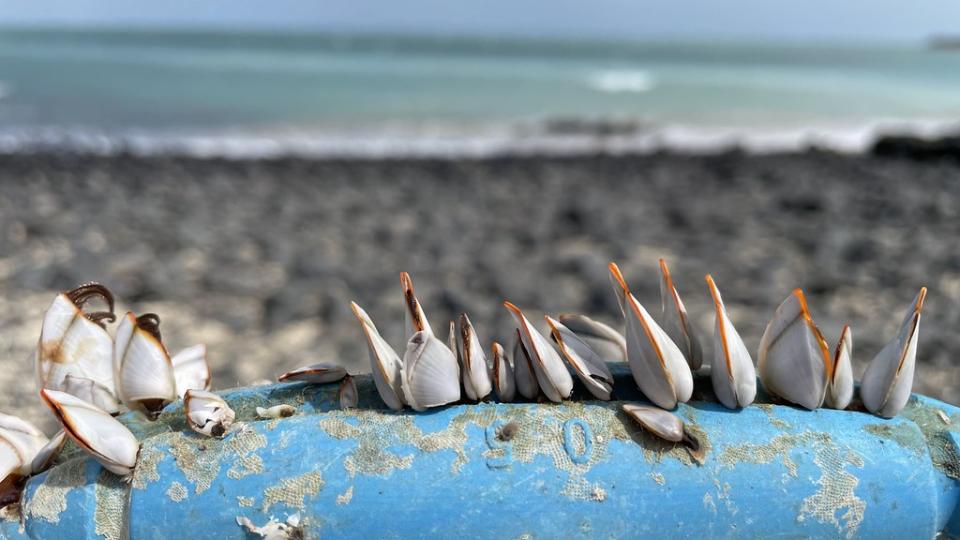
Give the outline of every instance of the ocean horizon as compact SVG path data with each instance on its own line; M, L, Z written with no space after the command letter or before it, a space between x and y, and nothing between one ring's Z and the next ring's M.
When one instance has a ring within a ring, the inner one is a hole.
M878 133L893 131L935 135L955 128L960 117L960 54L916 44L804 44L800 43L587 41L550 38L502 38L263 31L37 28L0 28L0 151L9 153L42 149L65 149L99 153L179 153L204 156L263 157L287 154L317 156L480 155L507 153L621 152L664 148L706 149L737 145L760 151L792 149L814 144L845 151L863 150Z

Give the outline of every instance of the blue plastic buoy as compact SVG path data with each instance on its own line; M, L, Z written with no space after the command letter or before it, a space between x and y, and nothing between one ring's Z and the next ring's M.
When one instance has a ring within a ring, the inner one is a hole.
M143 442L136 471L126 483L77 451L68 451L54 468L29 480L18 513L7 510L0 537L9 539L144 538L244 539L257 537L237 522L242 517L259 526L291 519L307 538L740 538L765 537L920 538L960 536L960 408L916 395L898 417L887 420L856 410L806 410L771 403L767 396L740 412L725 409L711 398L708 379L698 379L694 399L677 410L704 445L704 463L698 464L683 447L665 443L645 433L619 409L621 401L597 402L580 395L565 403L472 404L451 406L422 413L385 410L370 380L361 376L359 409L339 411L335 385L288 384L237 389L221 393L236 411L238 422L223 440L203 437L186 428L179 404L170 405L156 423L129 414L122 418ZM640 401L634 382L623 366L616 366L615 400ZM254 407L281 404L297 406L297 415L279 420L257 420Z

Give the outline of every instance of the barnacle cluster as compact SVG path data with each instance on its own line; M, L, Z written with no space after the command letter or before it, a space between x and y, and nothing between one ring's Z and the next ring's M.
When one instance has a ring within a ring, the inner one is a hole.
M456 402L488 400L493 393L500 402L546 399L558 403L571 398L576 380L597 400L610 400L616 392L609 362L626 362L639 389L652 405L623 403L624 412L658 437L684 446L695 460L703 459L698 437L671 410L692 397L694 373L709 374L717 401L732 409L750 406L757 394L757 377L767 393L807 409L848 407L855 392L850 359L853 347L851 327L844 327L833 354L811 318L802 290L794 290L776 310L761 339L756 365L728 316L717 285L709 274L705 278L715 306L715 327L709 354L695 331L665 261L660 261L661 310L655 319L636 298L616 264L609 263L611 280L624 322L623 332L582 314L544 317L549 333L541 333L520 308L508 301L503 303L515 324L511 348L491 341L489 360L481 337L466 313L449 323L447 339L437 337L415 293L412 278L403 272L400 279L405 308L405 343L399 354L381 334L367 313L356 302L351 304L369 349L372 377L379 396L389 409L422 411ZM233 425L237 415L220 396L209 391L211 379L204 345L196 345L171 356L162 340L158 315L127 313L119 318L112 336L106 326L116 321L113 296L105 286L92 282L56 296L45 314L34 360L39 394L60 421L63 430L50 439L28 421L0 413L0 506L17 500L25 478L48 467L68 437L111 472L128 477L137 465L140 445L134 434L114 416L127 409L153 420L167 404L182 398L188 426L207 437L223 437ZM921 288L894 337L869 364L859 388L862 402L870 412L889 419L904 408L911 391L921 310L927 290ZM358 393L354 379L340 366L316 363L281 374L279 382L339 383L338 397L341 408L357 407ZM256 409L261 418L281 418L296 412L289 404ZM98 301L106 308L97 312L84 308Z

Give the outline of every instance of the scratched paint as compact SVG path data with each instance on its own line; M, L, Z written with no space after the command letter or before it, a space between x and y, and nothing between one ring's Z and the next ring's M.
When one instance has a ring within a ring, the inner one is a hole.
M50 470L45 476L32 496L26 502L24 506L25 517L41 519L50 523L59 523L61 514L67 509L67 496L72 489L85 485L85 475L86 459L82 457L72 460L60 466Z
M557 469L573 472L587 470L606 455L606 446L611 441L635 440L644 448L644 457L653 462L669 457L688 465L694 465L688 453L678 445L667 443L646 433L620 412L615 404L587 404L570 402L560 406L552 404L528 405L510 405L480 404L466 408L452 419L446 429L425 434L416 424L414 416L373 410L330 411L318 423L323 432L337 439L357 441L357 449L346 457L346 466L351 475L361 474L387 476L395 469L411 467L415 453L396 455L385 449L391 446L409 444L427 453L450 449L456 456L450 467L451 474L457 474L470 458L463 449L468 439L467 427L489 428L496 422L519 425L518 434L501 447L509 447L512 459L527 464L540 455L549 457ZM709 446L709 441L704 434L704 443Z
M266 446L267 440L264 435L247 426L240 425L222 439L204 437L188 432L163 434L157 437L158 446L165 447L189 482L193 484L195 493L199 494L210 488L214 481L218 476L224 459L231 458L236 460L226 475L233 479L239 479L252 474L260 474L263 469L262 459L254 456L256 452Z
M780 430L789 430L793 427L790 423L783 420L776 415L776 408L773 404L767 403L760 403L755 406L765 413L771 425Z
M791 477L796 478L798 474L797 464L791 456L793 450L807 443L811 443L818 440L824 441L829 439L829 434L821 432L806 432L798 434L788 434L778 435L766 443L759 444L753 443L746 443L725 447L717 460L726 467L735 468L741 463L768 464L779 460Z
M337 505L342 505L349 504L353 497L353 487L352 485L347 488L345 492L337 496L336 501Z
M152 445L142 445L136 466L132 475L131 484L134 489L145 489L149 483L159 481L160 477L158 470L158 465L167 455L165 451Z
M951 441L950 434L960 434L960 413L954 412L948 415L949 423L943 422L940 414L945 406L940 408L923 403L916 397L912 397L900 416L910 420L918 426L927 443L931 460L935 468L954 480L960 480L960 449Z
M263 512L267 512L275 504L282 503L291 508L304 509L305 499L316 495L323 487L325 483L320 472L314 471L296 477L283 479L275 485L267 488L264 492Z
M189 493L186 487L182 483L175 481L170 484L170 485L166 491L167 496L174 502L180 502L184 500L188 497Z
M126 503L129 487L123 478L103 469L97 477L95 492L94 530L96 534L107 540L120 540L124 535Z
M871 424L864 426L864 430L878 437L895 443L902 447L911 451L920 456L924 455L926 451L927 445L926 441L922 434L914 423L908 422L898 421L894 419L885 423Z
M855 536L863 519L866 502L855 493L860 479L852 468L863 468L864 464L863 458L850 450L844 450L827 440L823 443L818 443L813 461L822 471L821 477L815 481L820 488L812 495L804 499L797 520L802 521L808 518L813 518L825 523L831 523L837 527L838 533L843 534L849 539Z

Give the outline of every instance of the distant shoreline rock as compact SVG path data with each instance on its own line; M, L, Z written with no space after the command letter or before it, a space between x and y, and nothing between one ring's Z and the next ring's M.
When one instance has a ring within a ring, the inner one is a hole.
M880 157L886 157L901 158L920 161L947 159L960 162L960 133L933 138L905 135L893 135L881 136L875 141L870 150L870 154Z

